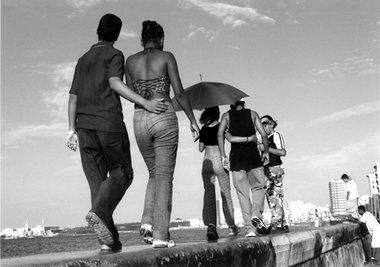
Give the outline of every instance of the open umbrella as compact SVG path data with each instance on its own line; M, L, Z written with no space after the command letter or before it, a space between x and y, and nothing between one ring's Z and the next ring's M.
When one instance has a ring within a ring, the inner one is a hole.
M242 98L249 96L237 88L230 85L224 83L212 82L200 82L185 89L185 92L191 104L193 109L202 110L209 107L223 105L227 105L232 104L238 101ZM175 97L173 97L172 100L175 111L178 111L182 110L177 101Z

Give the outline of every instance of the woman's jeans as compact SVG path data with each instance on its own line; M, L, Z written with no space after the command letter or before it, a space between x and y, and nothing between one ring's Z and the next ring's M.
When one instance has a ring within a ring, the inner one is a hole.
M131 163L130 146L128 135L120 133L99 131L84 129L78 129L78 133L80 152L83 169L89 184L91 195L92 211L98 215L108 226L112 232L115 240L118 240L118 233L114 224L112 217L113 212L133 180L133 171Z
M210 224L217 225L216 201L215 188L215 179L217 176L221 192L222 203L223 211L228 226L234 226L234 212L231 194L230 179L227 171L223 168L222 164L222 160L220 154L218 155L205 155L203 162L202 170L202 174L204 189L203 218L204 223L206 226Z
M144 209L142 217L142 224L149 224L153 226L153 239L166 241L170 239L169 228L172 205L172 198L173 176L175 166L178 143L178 121L172 105L169 105L169 109L165 112L160 114L154 114L142 109L135 109L134 118L134 130L137 143L148 169L149 174L149 178L146 190Z

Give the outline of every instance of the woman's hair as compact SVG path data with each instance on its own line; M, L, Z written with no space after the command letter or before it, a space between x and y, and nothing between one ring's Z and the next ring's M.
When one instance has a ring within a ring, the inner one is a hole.
M209 125L210 124L214 122L219 120L220 114L219 107L217 106L213 106L215 107L206 108L201 115L199 120L201 124Z
M164 37L164 31L162 26L155 21L153 21L147 20L142 23L142 27L141 40L144 46L145 46L147 42L154 41L158 41L162 38Z
M105 41L111 42L115 42L117 40L121 30L122 24L122 22L120 18L113 14L106 14L100 19L99 24L97 30L97 34L99 39Z

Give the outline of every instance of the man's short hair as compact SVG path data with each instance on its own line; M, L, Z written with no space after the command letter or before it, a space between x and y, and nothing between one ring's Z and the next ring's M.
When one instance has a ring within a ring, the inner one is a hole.
M341 179L349 179L349 176L347 174L343 174L341 177Z
M365 212L366 210L364 205L360 205L359 207L358 205L358 210L361 210Z
M113 14L106 14L100 19L99 24L97 29L97 33L99 40L101 40L110 42L114 42L117 40L121 30L122 24L122 22L120 18Z

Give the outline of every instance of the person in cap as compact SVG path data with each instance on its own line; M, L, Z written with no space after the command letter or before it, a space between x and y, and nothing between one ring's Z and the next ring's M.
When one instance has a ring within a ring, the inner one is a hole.
M113 14L105 14L100 20L97 28L98 42L91 47L78 61L75 70L73 80L69 94L68 112L69 130L67 134L66 146L75 151L79 144L82 166L89 184L91 195L91 209L85 217L90 226L94 229L101 247L101 252L119 252L122 248L118 232L114 223L112 216L115 209L133 180L133 171L131 162L130 145L127 130L124 123L120 96L132 102L139 104L145 109L156 114L164 112L168 109L166 104L158 100L147 100L137 94L123 82L124 68L124 54L113 46L118 38L122 25L121 19Z
M359 196L356 183L352 178L352 177L344 173L345 174L342 174L341 178L346 184L346 189L347 195L346 193L347 205L347 210L350 216L354 218L359 218L357 210L359 201Z
M245 101L240 100L236 103L233 108L222 115L222 117L218 132L218 143L221 154L224 167L232 172L233 181L239 201L243 217L245 227L247 228L246 237L256 237L256 229L259 234L269 234L268 229L264 223L262 214L264 207L266 187L264 170L263 165L267 165L269 160L268 141L267 136L261 123L259 115L255 111L245 108ZM263 142L264 151L261 156L254 138L256 130L261 134ZM231 143L230 158L228 159L225 152L224 141L225 137ZM228 133L225 132L228 128Z
M286 152L285 143L283 135L276 131L275 130L277 123L270 115L261 116L261 122L268 136L269 146L269 156L270 160L268 165L265 166L265 172L267 179L267 186L266 195L269 208L271 212L271 228L273 231L280 230L285 232L289 231L284 212L284 200L283 202L284 194L283 186L284 172L284 166L281 157L286 156ZM264 146L261 144L258 145L260 151L264 151Z

